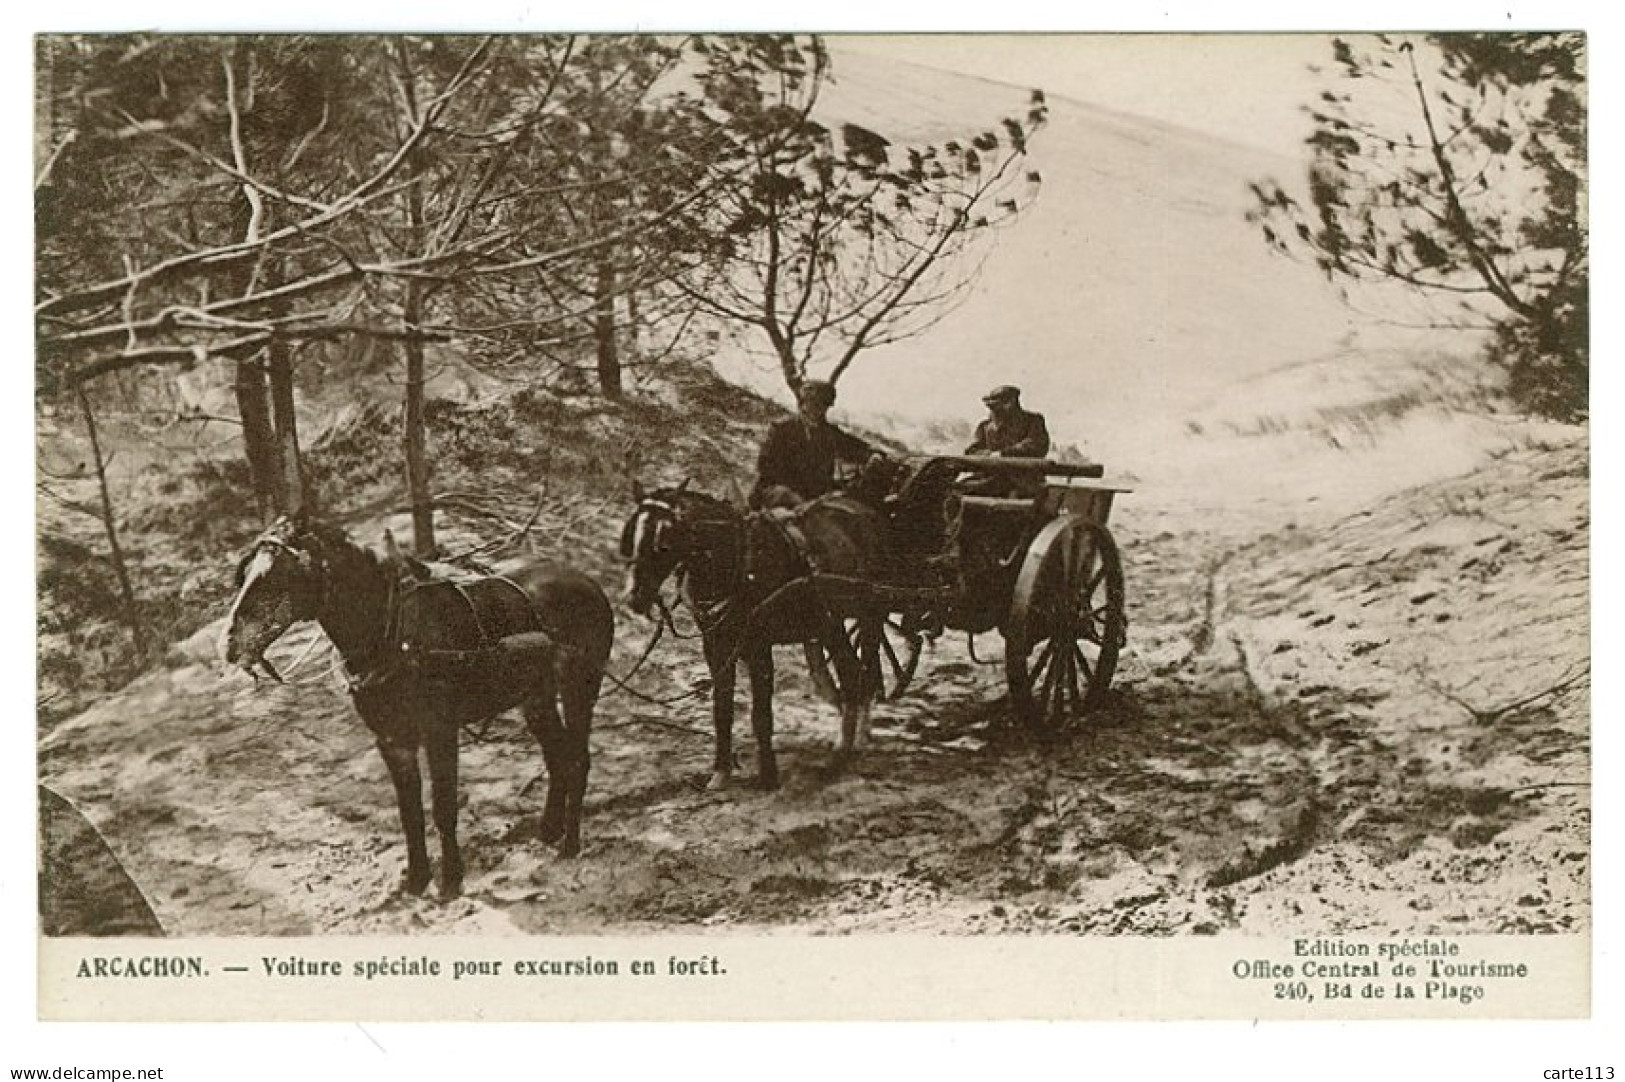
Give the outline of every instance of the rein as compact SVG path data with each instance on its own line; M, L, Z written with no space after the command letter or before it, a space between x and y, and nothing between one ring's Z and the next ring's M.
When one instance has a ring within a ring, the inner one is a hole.
M678 506L664 499L646 496L639 504L639 511L663 514L673 526L683 526L689 534L704 530L727 529L739 539L741 553L734 563L733 574L720 596L696 601L690 588L693 583L691 560L697 552L710 550L699 544L682 544L682 553L667 574L679 583L679 596L687 600L701 638L715 632L729 616L739 596L747 586L745 579L745 532L748 524L740 518L705 515L686 519ZM694 635L685 635L677 629L669 608L663 600L659 600L665 625L676 638L693 640Z
M654 630L637 660L623 677L604 672L614 692L620 692L650 705L669 706L704 693L701 689L692 689L667 697L651 696L630 686L630 682L648 660L666 631L679 640L703 639L713 635L737 610L737 596L745 586L743 556L736 560L732 579L723 595L713 600L698 600L693 596L690 560L703 548L699 545L683 544L683 551L666 576L678 583L679 606L686 600L699 634L685 634L677 628L672 608L656 589L655 604L659 612ZM685 526L691 534L696 528L724 528L737 533L744 524L737 519L711 516L685 520L678 506L664 499L647 497L639 502L639 511L662 514L673 526Z
M316 647L321 640L322 635L312 635L310 640L297 659L290 665L280 672L280 679L285 683L299 671L310 657Z
M397 652L390 649L399 634L400 598L399 580L389 576L384 608L384 621L372 646L367 650L361 665L355 666L339 651L340 662L348 691L355 695L392 677L399 667ZM264 536L255 546L269 546L285 552L297 562L313 564L320 587L320 593L315 612L315 619L319 624L328 612L332 598L331 565L326 556L314 547L300 548L273 536Z
M658 602L661 615L649 640L638 659L624 676L618 677L606 670L603 674L612 686L612 693L621 692L650 705L665 706L672 705L700 694L700 690L692 689L670 697L654 697L630 687L630 682L651 655L664 630L669 627L676 634L670 610L662 600Z

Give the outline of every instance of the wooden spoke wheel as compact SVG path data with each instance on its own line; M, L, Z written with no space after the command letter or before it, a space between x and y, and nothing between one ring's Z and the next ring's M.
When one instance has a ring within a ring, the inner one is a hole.
M870 675L881 701L891 701L905 694L917 670L921 652L922 636L919 632L907 629L901 616L891 613L882 622L877 654L870 662L879 668ZM836 669L823 643L812 642L803 646L815 693L824 701L839 704L840 698ZM848 643L861 660L864 656L860 621L848 617L842 622Z
M1117 548L1106 526L1064 514L1045 525L1033 539L1018 575L1006 628L1006 673L1012 706L1020 721L1038 732L1053 732L1078 715L1103 704L1126 634L1123 575Z

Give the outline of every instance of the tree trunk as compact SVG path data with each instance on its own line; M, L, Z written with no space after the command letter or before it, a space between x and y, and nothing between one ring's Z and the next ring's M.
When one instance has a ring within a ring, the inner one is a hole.
M601 393L608 399L617 400L623 398L622 372L617 351L615 309L615 295L616 277L612 261L607 253L598 258L596 269L594 327L597 357L597 371Z
M241 420L245 454L250 468L251 482L263 522L270 522L281 510L279 496L280 482L269 390L263 364L258 358L237 361L235 389L237 403Z
M406 337L402 345L406 361L406 377L403 433L409 495L412 516L415 554L421 559L432 559L437 555L424 418L425 361L422 341L414 337ZM406 329L414 331L420 327L422 302L421 285L410 278L404 283L403 312Z
M102 452L93 410L83 384L76 386L76 393L88 435L100 495L101 517L112 563L123 603L126 621L137 656L144 660L146 650L145 637L131 578L119 538L115 512L106 473L106 461Z
M638 293L635 289L628 292L626 296L627 313L626 328L629 346L635 360L641 357L642 343L640 306L638 299Z
M262 521L268 522L285 509L281 468L265 365L260 357L237 362L235 391L243 430L244 448ZM252 70L252 45L246 40L236 41L226 71L230 125L229 138L233 162L242 174L250 170L242 137L236 73ZM234 224L248 243L256 242L262 234L266 207L255 186L245 183L241 185L242 200L233 207ZM232 274L230 289L244 296L252 292L260 270L245 262Z
M268 344L266 366L269 383L277 471L276 486L282 512L296 514L304 508L304 484L295 409L292 365L288 343L274 339Z
M805 380L805 372L788 347L783 345L775 338L774 342L781 368L781 372L793 396L799 396L801 388Z

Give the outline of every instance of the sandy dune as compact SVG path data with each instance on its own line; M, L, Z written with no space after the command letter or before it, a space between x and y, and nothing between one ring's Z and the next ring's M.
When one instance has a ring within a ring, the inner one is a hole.
M1589 928L1588 433L1501 417L1487 410L1466 343L1348 310L1309 270L1268 256L1243 215L1247 180L1293 168L1262 152L1052 97L1052 123L1037 145L1046 190L1032 213L1000 236L974 295L927 337L874 352L843 383L842 411L925 449L953 448L990 382L1020 382L1060 437L1135 485L1113 515L1128 577L1130 634L1113 709L1046 746L1010 726L997 668L980 664L957 639L937 642L907 699L877 708L875 743L846 771L828 770L835 716L808 696L799 659L785 651L779 703L782 792L700 790L711 747L701 694L665 709L613 694L599 708L582 859L560 863L538 842L542 762L519 723L504 717L465 736L466 897L448 903L393 895L403 850L386 774L319 648L288 687L256 687L213 662L213 624L173 651L170 663L42 735L40 779L83 810L143 890L169 934L717 930L1137 933L1551 931ZM858 59L845 66L829 108L938 139L946 117L995 117L1024 100L1019 90ZM707 483L742 479L762 417L720 398L693 412L694 428L654 466L676 476L714 462ZM482 483L520 485L537 446L556 436L559 463L610 442L617 419L606 414L572 435L511 424L479 446ZM655 697L700 692L704 671L695 642L666 641L634 682ZM568 539L608 584L622 501L608 492ZM623 613L614 672L628 671L650 629ZM346 523L371 538L381 523L376 506ZM291 660L315 634L307 626L281 648ZM733 357L723 368L751 380L749 361ZM976 657L998 658L997 636L986 636ZM748 767L748 724L737 735Z

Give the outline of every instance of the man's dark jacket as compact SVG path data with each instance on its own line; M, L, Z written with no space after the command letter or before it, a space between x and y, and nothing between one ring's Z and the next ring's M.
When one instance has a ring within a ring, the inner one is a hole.
M752 496L752 505L760 505L764 492L775 485L788 488L805 501L827 493L834 487L834 468L837 461L862 465L874 451L863 441L826 422L816 424L799 415L773 424L760 450L758 460L756 489Z
M978 424L975 440L965 453L1016 457L1042 458L1049 453L1050 441L1044 417L1038 413L1019 410L1003 425L991 417Z

